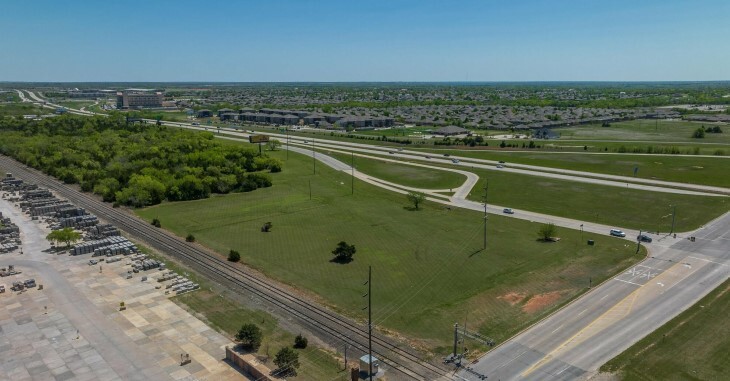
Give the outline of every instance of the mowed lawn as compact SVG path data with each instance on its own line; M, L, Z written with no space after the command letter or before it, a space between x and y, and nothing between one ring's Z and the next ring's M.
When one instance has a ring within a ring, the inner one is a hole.
M730 315L730 280L728 280L696 304L601 367L602 372L618 373L623 380L653 380L660 381L683 380L727 380L730 373L730 325L727 320Z
M730 187L730 156L697 157L677 156L658 156L642 154L606 154L564 153L549 153L532 151L516 152L482 151L464 151L450 150L452 155L489 160L506 161L508 165L514 163L614 175L634 177L634 168L638 168L636 178L649 179L726 187ZM730 146L726 151L730 155Z
M728 211L730 207L730 197L698 196L658 192L553 179L543 177L508 173L497 170L474 169L480 178L474 189L483 189L487 180L489 184L489 203L507 207L594 222L615 226L657 232L669 232L671 228L673 207L676 206L675 232L679 232L693 230ZM467 198L477 201L482 201L483 192L473 191Z
M603 140L626 141L671 141L676 142L680 141L710 143L721 143L730 144L730 125L726 123L696 122L681 120L667 120L639 119L630 121L612 122L610 127L603 127L599 124L590 124L554 129L555 133L560 133L561 140L569 139L574 140ZM696 139L692 137L692 133L701 126L710 127L719 126L724 133L707 133L703 139Z
M374 177L387 181L410 187L429 189L447 189L456 188L462 185L466 180L466 176L461 174L449 171L422 167L381 160L355 156L354 161L354 166L357 170ZM352 159L350 155L337 153L330 153L329 155L343 162L350 164Z
M138 211L145 219L160 218L163 227L181 235L194 234L197 241L225 255L231 248L240 251L243 262L277 279L296 286L349 315L364 319L364 282L370 264L373 269L373 318L379 327L398 331L421 340L427 347L446 352L452 336L453 323L468 318L469 326L500 341L587 289L589 277L596 283L621 270L643 256L634 254L635 247L632 243L602 235L584 234L582 239L595 239L596 246L584 245L579 231L559 229L560 243L537 242L538 224L500 216L489 216L487 251L481 251L483 222L481 213L456 209L448 210L437 204L427 203L418 211L410 211L405 196L383 190L358 181L355 185L355 195L350 195L350 176L318 165L316 175L311 175L311 160L291 152L282 173L273 175L274 185L270 188L190 202L168 203ZM353 262L346 264L331 263L331 252L339 241L345 241L357 247ZM261 233L261 226L268 221L274 225L270 233ZM284 152L278 151L273 154L284 160Z

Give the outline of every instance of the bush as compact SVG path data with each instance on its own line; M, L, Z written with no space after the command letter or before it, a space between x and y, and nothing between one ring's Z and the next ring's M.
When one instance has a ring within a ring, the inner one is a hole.
M350 245L343 241L340 241L337 246L332 252L335 257L333 261L341 263L347 263L353 260L352 258L356 251L355 245Z
M186 242L195 242L195 236L192 234L188 234L186 237Z
M307 347L308 343L308 339L300 334L295 337L294 344L294 348L300 349L304 349Z
M704 138L705 136L705 132L704 128L700 127L701 128L696 129L693 134L692 137L695 138Z
M159 219L158 218L154 218L151 223L154 226L159 228L161 227L161 223Z
M250 324L244 324L239 330L235 336L236 340L240 342L241 346L247 349L252 351L256 351L260 348L263 338L263 334L261 330L257 325L249 323Z
M238 251L230 249L232 250L229 251L228 260L228 261L233 262L239 262L240 260L240 254Z

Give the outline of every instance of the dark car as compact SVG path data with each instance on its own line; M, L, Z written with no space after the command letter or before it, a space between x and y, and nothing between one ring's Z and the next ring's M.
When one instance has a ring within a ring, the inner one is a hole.
M505 164L505 161L500 160L499 163L501 164Z
M451 155L447 153L445 154L443 154L443 156L448 157Z
M642 234L637 237L637 240L643 242L650 243L652 242L652 238L646 235Z

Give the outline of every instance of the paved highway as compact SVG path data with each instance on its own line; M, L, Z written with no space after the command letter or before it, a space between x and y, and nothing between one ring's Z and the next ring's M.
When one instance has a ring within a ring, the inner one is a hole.
M471 367L492 379L503 380L566 380L585 379L595 374L600 366L696 302L730 277L730 212L696 231L674 237L666 236L654 236L650 257L623 273L605 282L571 304L491 351ZM465 372L459 375L467 380L476 380L473 375ZM696 243L688 240L689 236L696 236Z

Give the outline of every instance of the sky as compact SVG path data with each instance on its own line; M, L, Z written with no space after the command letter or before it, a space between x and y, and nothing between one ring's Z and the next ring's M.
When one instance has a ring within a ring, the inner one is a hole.
M122 1L38 0L3 0L0 4L0 81L107 82L115 81L144 82L193 81L239 82L468 81L681 81L730 80L730 0L462 0L268 0L248 1L126 0Z

